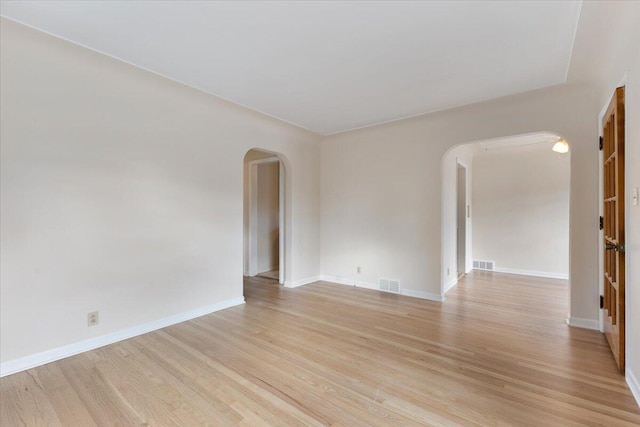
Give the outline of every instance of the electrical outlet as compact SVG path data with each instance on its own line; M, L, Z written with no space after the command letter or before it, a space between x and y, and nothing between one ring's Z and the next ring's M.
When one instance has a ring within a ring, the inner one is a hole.
M450 274L450 268L447 268L447 276L451 275Z
M98 325L99 321L99 312L97 311L92 312L88 313L87 318L88 327Z
M361 272L361 266L357 266L357 267L356 269L358 274L362 273Z

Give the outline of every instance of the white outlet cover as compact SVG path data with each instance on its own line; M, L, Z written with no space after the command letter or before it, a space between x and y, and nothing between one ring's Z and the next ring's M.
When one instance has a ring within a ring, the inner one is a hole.
M87 322L88 326L95 326L99 324L99 313L98 311L94 311L87 314Z

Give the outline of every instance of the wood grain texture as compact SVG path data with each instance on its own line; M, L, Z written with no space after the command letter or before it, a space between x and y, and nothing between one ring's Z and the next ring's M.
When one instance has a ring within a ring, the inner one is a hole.
M603 220L604 224L603 237L605 245L603 249L604 271L604 283L603 302L604 314L603 329L619 369L624 371L625 365L625 257L622 248L625 242L625 120L624 87L619 87L615 91L603 119L603 163L602 167L603 175Z
M474 272L464 278L442 303L322 282L292 289L282 287L268 279L245 279L245 304L0 379L0 423L3 427L48 425L79 426L147 425L158 426L242 425L445 426L581 426L640 426L640 411L615 363L604 337L600 332L566 327L564 320L568 306L566 281L481 272Z

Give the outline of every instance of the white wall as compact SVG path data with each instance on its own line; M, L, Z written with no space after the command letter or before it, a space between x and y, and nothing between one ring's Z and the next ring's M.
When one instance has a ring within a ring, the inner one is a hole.
M634 60L629 66L626 83L626 185L626 269L626 342L627 348L626 355L627 377L628 381L633 383L636 399L640 404L640 205L633 205L631 201L632 193L635 188L640 190L640 54L635 43L636 51ZM636 29L636 36L630 40L640 40L640 12L635 15Z
M570 257L571 317L592 321L598 318L598 192L597 115L626 74L627 96L627 194L640 183L640 70L638 46L640 19L640 2L584 2L567 84L329 137L319 146L317 136L70 44L3 20L1 26L1 170L0 359L5 361L241 295L242 207L242 158L253 146L282 153L287 173L286 244L291 248L286 273L294 282L318 275L320 259L322 274L356 279L355 266L363 266L362 279L374 282L381 275L403 279L403 286L431 295L441 295L443 265L451 265L442 221L443 157L454 146L474 141L542 131L559 133L571 143ZM627 376L640 379L640 208L627 205ZM87 329L86 312L101 310L101 325Z
M445 239L446 232L441 225L442 210L450 204L439 203L444 182L441 176L441 162L446 152L454 146L469 142L542 131L553 132L566 137L572 145L572 183L580 183L572 187L571 213L572 287L571 315L579 318L598 319L597 224L597 151L592 148L598 133L595 118L597 114L592 91L587 86L567 84L541 90L328 137L322 144L322 224L322 273L328 276L353 275L355 265L362 261L364 273L373 278L380 276L402 277L407 288L438 296L447 277L441 273L444 264L455 270L456 262L441 263L441 255L455 260L455 230L452 225L452 239ZM455 207L450 217L455 218ZM450 240L451 248L444 247Z
M626 85L625 103L626 117L626 153L625 164L626 197L627 203L625 209L626 255L626 371L627 379L635 393L636 398L640 403L640 206L634 206L630 203L633 188L640 187L640 49L638 45L640 38L640 2L585 2L582 8L580 28L576 38L569 76L572 80L588 81L593 85L599 112L607 106L616 86Z
M279 163L277 162L259 164L257 167L257 181L258 186L257 199L257 261L258 273L265 272L278 269L279 239Z
M584 3L567 84L557 86L327 137L322 143L321 232L322 275L357 280L354 266L362 264L367 282L379 276L401 277L405 286L428 295L437 295L447 282L446 267L455 268L455 240L446 220L447 201L438 204L442 189L453 182L440 176L441 161L448 150L460 144L537 132L549 132L563 136L571 144L569 259L571 301L569 314L574 322L594 325L599 317L598 226L598 152L595 148L598 135L596 116L626 72L628 111L634 109L638 78L634 62L638 54L638 2ZM633 140L638 120L628 119L628 137ZM629 280L640 280L640 276L631 267ZM631 291L635 312L640 311ZM630 157L637 155L630 149Z
M243 156L253 146L283 154L287 172L287 243L291 249L287 277L298 280L319 275L319 138L313 134L135 68L104 56L9 21L1 20L1 174L0 357L3 362L187 312L242 298ZM86 314L99 309L100 325L87 328Z
M478 152L474 158L473 187L474 222L473 235L473 259L494 261L497 271L521 273L561 278L567 278L569 271L569 205L570 155L554 153L549 142L527 146L511 147Z
M606 107L615 87L622 83L626 86L625 102L626 126L626 157L625 161L626 173L626 263L626 346L627 379L633 385L636 398L640 403L640 206L631 205L631 196L633 189L640 187L640 49L637 44L640 39L640 2L629 2L629 4L619 3L605 7L593 14L593 21L605 26L599 36L600 42L604 44L599 56L597 49L601 47L594 43L594 51L592 59L600 59L600 66L594 70L599 87L599 102L601 107ZM605 29L615 28L615 31Z

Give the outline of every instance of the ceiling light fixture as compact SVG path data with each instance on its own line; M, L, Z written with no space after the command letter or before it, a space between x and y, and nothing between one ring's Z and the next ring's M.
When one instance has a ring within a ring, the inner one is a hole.
M562 139L554 144L552 148L553 151L559 153L566 153L569 151L569 147L568 142Z

